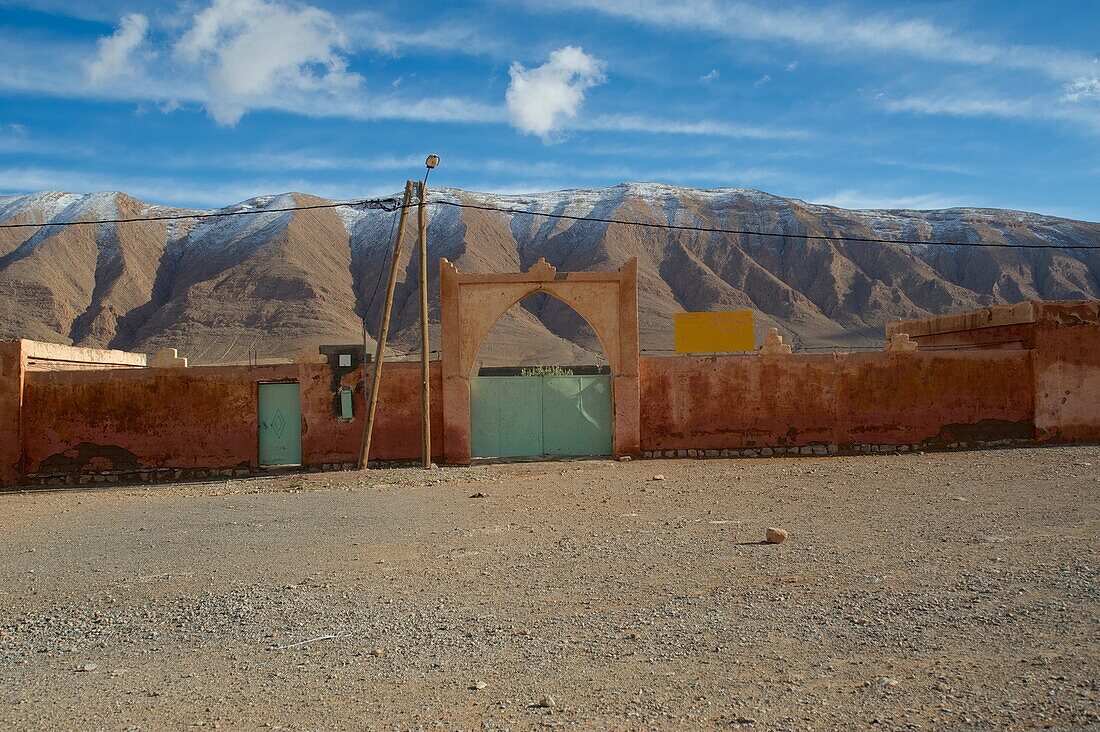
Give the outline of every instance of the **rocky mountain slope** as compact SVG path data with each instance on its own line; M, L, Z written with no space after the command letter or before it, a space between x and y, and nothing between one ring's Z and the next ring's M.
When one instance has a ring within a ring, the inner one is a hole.
M753 308L759 333L774 324L798 347L873 346L881 342L885 322L1027 299L1100 298L1100 251L909 245L807 240L813 234L969 242L1100 246L1100 224L1020 212L980 209L929 211L851 211L740 189L691 189L653 184L624 184L610 188L509 196L436 189L433 198L553 213L790 234L784 238L677 231L435 206L430 207L429 251L433 343L438 344L438 257L445 256L466 272L517 271L544 257L561 271L615 268L633 255L639 258L639 309L643 350L671 350L673 312ZM384 295L384 273L396 213L347 207L288 212L269 210L324 202L310 195L292 193L255 198L224 210L256 210L255 215L196 220L0 229L0 338L26 338L139 351L174 346L198 364L294 355L305 344L361 342L364 317L371 335L376 334ZM547 296L532 296L498 321L479 356L485 365L601 362L601 348L592 330L570 308ZM144 203L117 191L82 195L48 192L0 198L0 223L60 222L189 213ZM392 344L396 353L419 348L414 217L410 217L395 303Z

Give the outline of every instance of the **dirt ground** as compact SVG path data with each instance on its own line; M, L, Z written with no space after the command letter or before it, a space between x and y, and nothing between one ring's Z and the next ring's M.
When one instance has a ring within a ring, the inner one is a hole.
M941 454L793 459L593 461L314 474L145 488L0 495L0 729L496 729L559 726L576 728L945 729L1100 727L1100 448L1096 446ZM760 543L767 525L787 528L791 538L781 546Z

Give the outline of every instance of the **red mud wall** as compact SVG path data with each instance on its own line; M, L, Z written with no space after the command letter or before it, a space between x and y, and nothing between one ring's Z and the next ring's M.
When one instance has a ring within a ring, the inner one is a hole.
M9 342L0 342L0 486L15 484L21 474L21 405L24 374L19 340Z
M49 372L28 374L24 395L24 460L27 475L115 470L258 468L258 436L257 413L258 383L297 380L301 385L303 465L358 461L365 412L360 368L334 369L326 364L292 364L288 365L141 369L92 372ZM420 364L397 363L385 365L371 453L372 460L418 460L421 451ZM439 364L433 364L431 373L433 454L442 454ZM337 419L338 390L342 385L354 388L354 421Z
M1070 304L1039 304L1039 315L1034 325L1035 353L1035 418L1037 439L1046 442L1077 441L1100 441L1100 301Z
M862 444L928 444L1033 438L1034 426L1031 355L1028 351L965 351L953 352L814 355L641 358L642 450L735 449L783 446L835 445L841 448Z

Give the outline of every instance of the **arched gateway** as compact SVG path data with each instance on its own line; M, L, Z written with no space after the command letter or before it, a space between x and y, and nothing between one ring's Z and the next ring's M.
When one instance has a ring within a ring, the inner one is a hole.
M467 464L471 461L470 381L479 346L499 318L513 305L532 293L544 292L570 305L593 328L600 340L610 365L612 377L612 446L615 457L640 453L637 287L637 259L631 259L614 272L559 272L542 258L526 272L501 274L461 274L451 262L442 257L440 265L444 440L445 462L452 464Z

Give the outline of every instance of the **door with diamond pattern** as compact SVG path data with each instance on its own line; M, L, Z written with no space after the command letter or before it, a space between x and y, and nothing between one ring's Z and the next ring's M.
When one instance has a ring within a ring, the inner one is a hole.
M301 464L301 441L300 390L299 383L259 383L258 409L259 461L261 466L284 466Z

